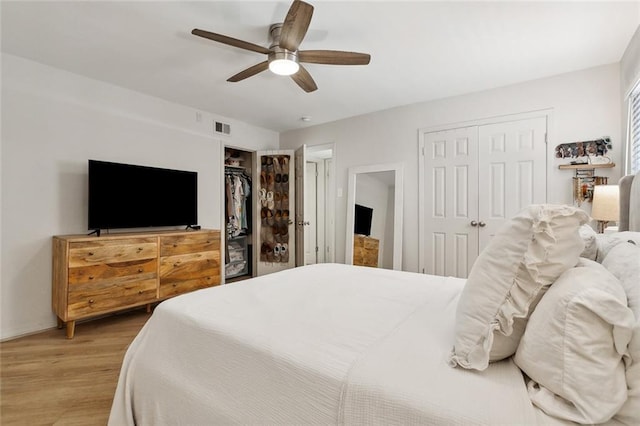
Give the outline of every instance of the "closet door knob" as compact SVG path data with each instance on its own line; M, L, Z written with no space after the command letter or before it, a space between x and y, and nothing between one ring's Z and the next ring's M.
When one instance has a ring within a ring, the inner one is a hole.
M478 226L478 222L474 220L473 219L470 223L471 226L474 227Z
M481 227L485 227L486 225L486 223L481 221L480 221L478 225Z

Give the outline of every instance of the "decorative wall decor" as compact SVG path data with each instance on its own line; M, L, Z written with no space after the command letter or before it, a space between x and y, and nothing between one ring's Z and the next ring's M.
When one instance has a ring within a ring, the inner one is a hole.
M290 155L267 155L261 157L260 184L259 196L261 207L260 262L266 262L289 263L289 218L290 214L289 205L289 173Z
M570 162L573 164L586 164L597 163L599 164L611 162L610 158L606 156L607 152L613 147L609 137L604 137L596 140L567 143L557 145L555 149L555 154L556 158L572 158L576 160Z

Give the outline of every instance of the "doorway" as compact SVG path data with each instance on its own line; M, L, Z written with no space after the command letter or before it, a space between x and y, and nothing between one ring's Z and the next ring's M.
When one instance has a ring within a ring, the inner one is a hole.
M334 167L334 148L333 144L308 147L304 145L295 152L299 163L304 165L304 170L298 174L296 185L302 201L298 212L296 237L299 253L296 257L296 266L335 262L335 199L333 171Z

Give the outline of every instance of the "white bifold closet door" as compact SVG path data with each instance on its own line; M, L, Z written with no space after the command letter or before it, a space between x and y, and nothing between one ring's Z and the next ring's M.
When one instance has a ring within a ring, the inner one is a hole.
M537 117L421 133L420 151L422 161L420 189L421 207L420 270L425 273L466 278L477 256L504 222L528 205L546 202L546 145L547 115Z

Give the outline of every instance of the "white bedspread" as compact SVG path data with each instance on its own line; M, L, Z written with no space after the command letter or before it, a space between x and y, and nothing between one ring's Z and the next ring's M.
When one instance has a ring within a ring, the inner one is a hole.
M510 361L494 364L483 373L450 368L445 361L453 343L453 329L457 300L465 280L334 264L325 264L298 268L230 285L202 290L169 300L159 306L126 353L111 413L109 425L228 424L407 424L537 424L536 413L529 400L520 370Z

